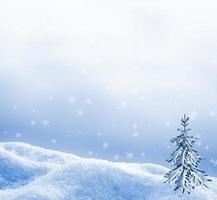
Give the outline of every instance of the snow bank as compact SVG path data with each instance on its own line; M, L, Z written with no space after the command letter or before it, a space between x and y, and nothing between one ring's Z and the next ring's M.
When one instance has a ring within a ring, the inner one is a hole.
M168 185L163 184L163 174L169 170L159 165L149 164L116 163L102 160L81 158L74 155L48 150L22 143L0 143L0 199L3 200L173 200L180 199L169 189ZM212 177L213 181L210 185L210 189L199 188L195 194L195 200L217 200L217 180Z

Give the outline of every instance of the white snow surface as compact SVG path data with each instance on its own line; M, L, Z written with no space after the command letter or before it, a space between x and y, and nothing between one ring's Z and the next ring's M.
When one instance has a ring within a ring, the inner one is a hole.
M89 158L82 158L74 155L51 150L47 150L42 148L23 143L13 142L8 143L0 143L0 199L3 200L176 200L180 199L179 195L175 194L172 190L169 185L163 183L164 179L163 176L169 169L155 164L145 164L127 163L113 162ZM193 200L217 200L217 179L212 176L212 181L209 185L209 189L201 188L197 188L191 198Z

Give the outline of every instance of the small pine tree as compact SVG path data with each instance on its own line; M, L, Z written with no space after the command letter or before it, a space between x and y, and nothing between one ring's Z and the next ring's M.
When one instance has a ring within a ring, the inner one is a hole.
M176 137L171 139L171 141L174 145L175 149L171 155L169 159L167 159L167 162L171 163L171 165L172 169L167 173L165 175L166 180L165 183L169 183L173 185L174 185L174 191L178 191L179 189L183 193L187 192L188 194L198 186L203 186L207 187L206 182L211 180L207 178L207 177L206 173L198 168L202 159L198 153L194 148L194 146L199 139L196 137L189 134L190 128L188 128L189 123L189 119L190 118L185 115L184 116L181 120L181 122L182 128L177 130L181 133Z

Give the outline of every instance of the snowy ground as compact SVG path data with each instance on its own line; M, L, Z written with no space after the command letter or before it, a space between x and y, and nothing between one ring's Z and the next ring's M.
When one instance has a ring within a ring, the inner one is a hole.
M140 164L116 163L102 160L81 158L74 155L48 150L22 143L0 143L0 199L3 200L173 200L180 199L171 190L167 185L163 184L163 174L169 170L167 168L153 164ZM195 195L194 200L217 200L217 178L212 178L213 182L209 184L209 189L198 188Z

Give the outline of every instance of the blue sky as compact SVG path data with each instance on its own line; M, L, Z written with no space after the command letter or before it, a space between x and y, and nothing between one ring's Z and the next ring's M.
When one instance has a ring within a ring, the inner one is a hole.
M166 165L165 160L170 152L169 145L169 139L177 134L176 130L179 126L179 121L183 114L187 113L192 119L193 134L200 136L201 140L199 150L205 158L204 167L211 173L216 175L217 169L216 131L217 125L217 58L217 31L215 1L208 0L205 5L203 1L186 1L158 0L150 1L112 1L62 0L14 1L10 0L2 3L0 10L0 92L1 96L0 107L0 141L22 141L50 148L73 153L83 156L92 156L105 159L113 160L139 162L153 162Z

